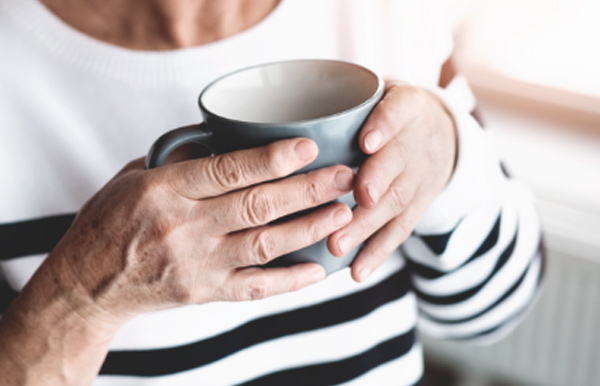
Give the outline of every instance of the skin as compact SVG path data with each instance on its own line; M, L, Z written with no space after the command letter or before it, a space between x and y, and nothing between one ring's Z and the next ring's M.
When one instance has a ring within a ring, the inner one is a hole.
M265 147L172 164L154 170L143 170L143 158L131 162L84 205L72 226L0 320L0 372L6 385L89 385L98 372L114 335L124 323L145 312L216 301L254 300L299 289L325 278L323 269L315 263L266 270L253 267L329 236L328 245L333 254L340 256L363 241L368 241L351 268L354 280L362 281L408 236L431 201L440 193L450 179L456 156L456 136L453 121L438 100L424 91L394 79L388 79L385 95L364 125L358 142L369 156L356 176L348 167L336 166L298 176L288 177L314 159L319 149L308 139L283 140ZM119 0L43 0L50 10L83 33L119 46L142 50L163 50L205 44L243 31L268 16L278 1L204 0L150 0L142 2ZM353 189L358 207L353 211L341 202L326 206L306 216L274 225L270 222L291 213L326 203Z
M138 50L169 50L207 44L234 35L251 27L266 17L278 4L280 0L257 0L253 1L237 0L221 0L217 1L199 0L148 0L144 1L94 0L41 0L43 4L66 23L82 32L99 40L126 48Z
M359 169L354 190L355 200L359 206L354 210L354 217L351 223L331 236L328 241L328 246L333 255L341 256L362 242L367 241L352 265L352 276L357 281L363 281L397 248L407 239L429 205L446 186L453 172L457 154L457 140L454 122L445 108L431 93L394 79L387 79L384 97L372 112L360 133L359 143L364 152L371 155Z

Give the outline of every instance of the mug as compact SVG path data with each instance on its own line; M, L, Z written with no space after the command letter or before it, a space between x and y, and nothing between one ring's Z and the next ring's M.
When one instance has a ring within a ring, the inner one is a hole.
M223 76L210 83L201 93L198 100L203 122L169 131L155 141L146 158L146 168L160 167L170 153L184 144L201 144L216 154L262 146L278 140L299 137L314 139L320 149L315 161L296 172L301 173L316 169L339 164L357 168L366 157L358 145L358 135L370 112L383 95L384 81L371 70L353 63L331 60L292 60L258 65L242 69ZM313 262L320 263L328 274L350 265L358 252L360 246L341 258L333 257L327 248L325 239L308 247L277 258L266 266L287 266L298 263ZM355 205L350 194L339 199L351 206Z

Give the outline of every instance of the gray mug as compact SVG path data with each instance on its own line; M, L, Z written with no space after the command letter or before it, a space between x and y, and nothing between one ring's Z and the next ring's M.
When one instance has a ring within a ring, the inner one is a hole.
M199 95L199 106L204 119L201 123L169 131L155 141L146 158L146 168L160 167L170 153L180 146L188 144L201 144L216 154L266 145L277 140L304 137L314 140L320 149L315 161L298 171L299 173L339 164L357 168L365 157L358 144L359 132L370 112L383 95L384 82L378 75L366 68L352 63L329 60L292 60L259 65L239 70L221 77L209 84ZM321 264L328 274L350 265L358 252L360 246L340 258L335 257L327 250L326 239L307 247L276 259L267 266L287 266L298 263L313 262ZM352 206L356 205L350 195L339 200Z

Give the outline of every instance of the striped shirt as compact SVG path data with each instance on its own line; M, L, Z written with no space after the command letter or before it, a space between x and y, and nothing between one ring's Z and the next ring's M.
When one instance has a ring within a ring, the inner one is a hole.
M431 90L445 103L458 128L459 155L455 171L447 187L428 208L410 238L364 283L355 283L346 269L330 275L326 280L299 291L253 302L213 303L145 314L124 325L115 337L95 385L416 385L423 375L422 353L416 330L442 338L485 342L506 334L520 320L537 292L544 266L540 226L529 189L509 177L499 160L490 131L482 128L473 96L463 76L455 74L449 59L452 48L441 2L427 1L317 0L285 0L259 25L222 41L194 48L160 53L130 51L96 41L68 27L35 0L6 0L0 3L0 120L0 313L4 312L46 256L66 232L79 208L128 161L144 154L155 137L171 128L197 122L200 118L195 102L199 91L217 76L255 63L297 58L324 58L350 60Z

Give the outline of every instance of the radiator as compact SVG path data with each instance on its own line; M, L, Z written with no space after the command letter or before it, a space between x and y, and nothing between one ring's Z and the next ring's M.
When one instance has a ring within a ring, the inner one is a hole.
M525 319L515 330L500 341L490 346L475 346L464 343L438 341L423 336L426 357L456 371L464 380L460 385L476 385L480 386L501 384L518 385L563 386L600 386L600 212L578 209L549 200L541 200L538 205L544 229L548 252L548 262L543 291Z

